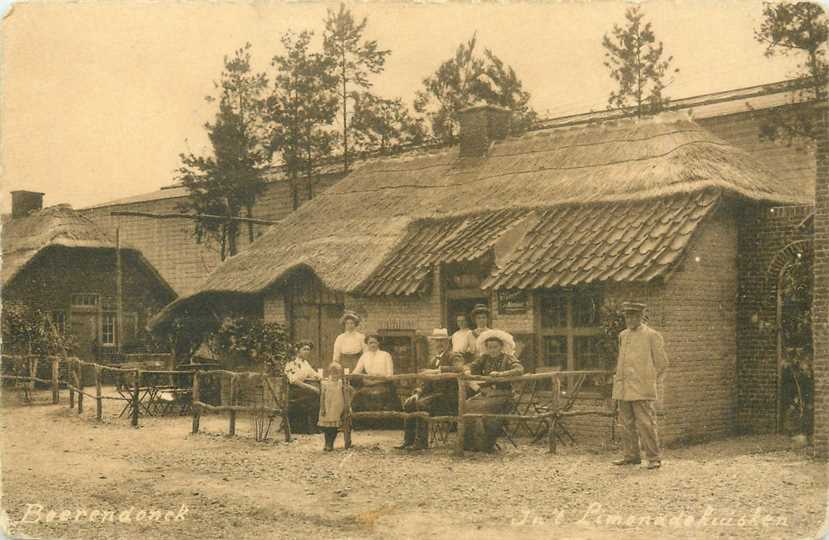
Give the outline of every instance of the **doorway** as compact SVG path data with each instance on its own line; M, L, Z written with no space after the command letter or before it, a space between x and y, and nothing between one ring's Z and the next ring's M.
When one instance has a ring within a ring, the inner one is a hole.
M813 275L811 251L808 244L795 243L788 246L782 252L786 261L778 271L777 284L776 326L777 330L777 431L789 434L813 434L814 386L811 312L812 308Z

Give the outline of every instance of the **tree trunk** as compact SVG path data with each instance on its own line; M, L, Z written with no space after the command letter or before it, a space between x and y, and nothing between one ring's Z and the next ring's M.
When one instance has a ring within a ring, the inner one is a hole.
M343 119L343 146L344 168L345 173L349 170L348 134L347 115L347 87L346 56L345 47L343 46L341 50L342 52L342 73Z
M252 243L255 239L255 230L253 222L249 223L248 224L249 242ZM246 206L246 214L248 218L253 218L253 211L252 206Z

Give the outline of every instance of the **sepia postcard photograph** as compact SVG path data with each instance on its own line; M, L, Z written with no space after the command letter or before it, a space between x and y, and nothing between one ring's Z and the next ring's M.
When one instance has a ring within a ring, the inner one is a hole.
M743 539L814 540L829 537L829 5L821 2L754 0L539 1L3 0L0 4L0 320L0 538L53 540L304 539L588 540Z

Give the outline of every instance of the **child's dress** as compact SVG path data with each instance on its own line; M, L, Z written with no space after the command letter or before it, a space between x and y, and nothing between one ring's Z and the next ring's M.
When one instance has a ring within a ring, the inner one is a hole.
M331 427L336 428L342 426L344 413L349 405L349 392L342 380L336 381L325 380L321 382L320 404L320 408L318 424L321 427Z

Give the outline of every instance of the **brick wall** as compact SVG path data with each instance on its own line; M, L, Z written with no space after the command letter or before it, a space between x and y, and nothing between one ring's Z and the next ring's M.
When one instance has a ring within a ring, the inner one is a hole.
M782 250L795 241L809 240L808 234L797 226L811 213L811 206L797 206L743 205L738 212L738 274L739 278L737 334L738 338L738 380L737 427L742 432L769 432L777 429L777 391L778 367L775 326L777 305L776 270L782 257Z
M801 186L807 193L813 190L815 174L815 145L811 143L789 145L784 142L775 142L761 141L759 135L761 127L769 115L769 110L747 111L746 112L698 119L700 125L730 143L748 152L763 166L774 173L775 177L791 185Z
M827 130L829 130L829 108L823 107L823 124L818 142L818 170L816 188L816 210L814 222L814 271L813 322L815 393L815 414L814 445L816 453L822 457L829 455L829 146Z
M730 205L723 205L702 227L697 238L692 242L679 269L672 274L665 285L657 289L657 318L660 322L670 365L664 384L664 408L666 413L661 428L665 441L699 438L705 436L723 436L733 432L735 425L737 374L736 302L737 282L737 240L736 219Z
M284 292L281 290L275 290L273 293L264 295L263 300L264 322L275 322L285 325L289 324L288 315Z
M423 336L430 335L434 329L442 326L442 316L440 282L440 270L435 270L432 275L433 284L428 293L422 295L400 296L359 297L347 295L345 299L346 308L364 314L364 320L361 327L368 333L374 333L380 330L415 330L418 335Z

